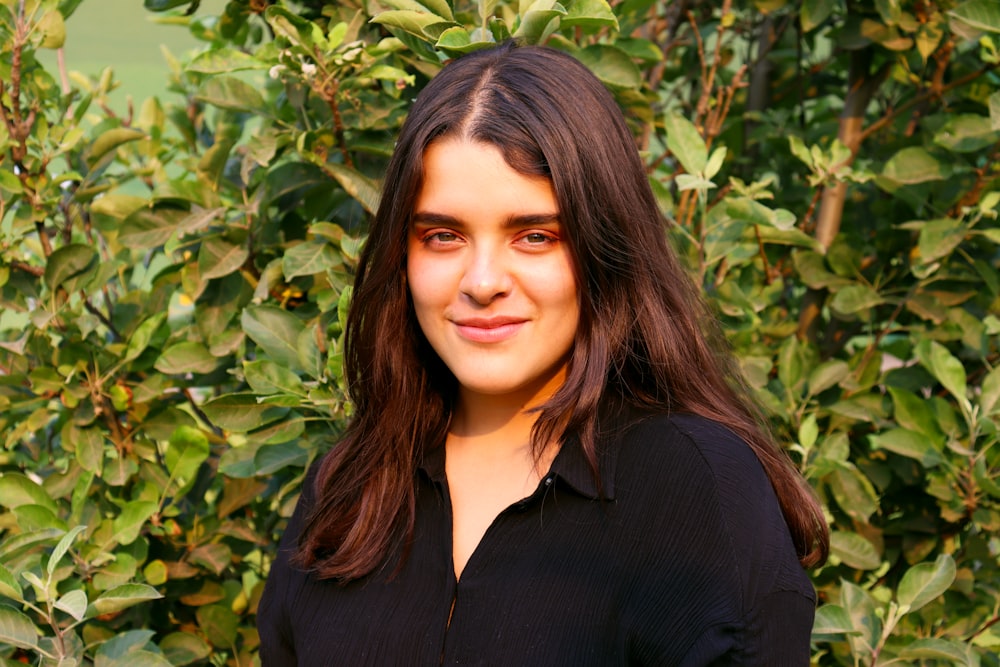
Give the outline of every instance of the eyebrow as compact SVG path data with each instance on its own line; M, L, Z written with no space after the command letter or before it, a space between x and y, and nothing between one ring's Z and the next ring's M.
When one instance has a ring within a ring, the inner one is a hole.
M561 224L559 213L534 213L510 216L502 223L505 228L521 229L529 227ZM411 216L411 225L418 225L431 226L438 225L456 227L465 225L461 219L446 214L429 211L418 211Z

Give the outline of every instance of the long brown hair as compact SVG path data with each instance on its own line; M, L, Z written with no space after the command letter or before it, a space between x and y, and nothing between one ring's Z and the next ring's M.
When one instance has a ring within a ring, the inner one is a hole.
M346 333L345 374L356 413L343 440L326 456L316 481L317 500L301 537L296 562L325 578L356 579L383 565L392 546L412 533L415 501L414 473L426 451L444 444L457 383L424 338L415 319L405 279L407 228L421 186L423 153L435 139L458 135L498 147L513 170L550 178L579 280L580 321L565 383L540 410L531 439L536 447L571 434L577 437L595 473L599 408L621 402L644 411L693 413L720 422L739 434L755 452L774 486L803 566L812 566L826 559L829 537L821 509L802 478L774 442L742 386L731 356L720 352L718 328L666 240L664 224L631 135L612 96L587 68L570 56L547 48L506 45L468 55L446 66L419 95L403 127L385 177L383 195L361 258Z

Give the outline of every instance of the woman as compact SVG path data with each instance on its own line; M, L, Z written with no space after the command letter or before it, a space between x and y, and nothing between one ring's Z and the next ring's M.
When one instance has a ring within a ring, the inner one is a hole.
M466 56L448 66L422 91L405 124L386 175L383 198L361 260L347 332L345 368L356 413L346 437L308 477L257 611L263 665L361 665L489 664L494 665L807 665L815 594L802 568L824 560L828 541L821 511L800 477L770 440L740 391L731 360L716 354L705 336L714 326L664 238L664 227L631 136L612 97L584 66L559 51L507 45Z

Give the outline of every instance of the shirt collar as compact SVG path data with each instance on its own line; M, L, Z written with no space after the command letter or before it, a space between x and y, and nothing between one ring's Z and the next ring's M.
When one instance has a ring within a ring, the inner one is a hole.
M599 481L595 479L578 438L574 435L566 439L552 464L550 472L566 483L579 494L592 499L614 500L615 494L615 475L620 443L624 429L625 420L619 417L608 420L604 423L611 429L603 429L597 440L597 450ZM445 447L438 446L425 453L423 460L418 467L433 483L442 484L446 482L445 459Z

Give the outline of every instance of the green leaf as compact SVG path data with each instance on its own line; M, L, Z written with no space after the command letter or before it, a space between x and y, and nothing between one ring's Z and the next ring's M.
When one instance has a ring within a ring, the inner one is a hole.
M307 393L299 376L285 367L268 360L256 360L254 361L244 361L244 374L247 381L256 393L264 395L283 393L299 396L306 396Z
M199 248L198 263L200 275L203 280L207 280L222 277L237 271L246 263L250 253L245 243L235 244L219 236L213 236L204 240Z
M154 209L143 208L130 215L122 224L119 234L119 241L127 247L140 250L147 250L164 245L172 236L182 220L188 216L188 212L182 209L158 207Z
M960 21L975 29L991 32L1000 32L1000 7L995 0L970 0L959 5L949 12L951 17Z
M948 218L929 220L921 225L919 234L918 247L919 259L921 263L928 264L952 253L962 242L967 232L965 225L959 220Z
M98 258L97 252L90 246L79 244L69 244L54 251L49 257L44 276L47 286L53 291L60 287L65 287L68 291L72 291L80 281L73 278L79 279L96 267Z
M951 585L955 578L957 572L955 562L949 554L940 554L934 563L921 563L910 568L902 577L897 592L897 600L900 606L900 612L904 614L921 608L944 593Z
M956 641L937 638L921 638L913 641L899 652L899 658L912 661L933 660L943 660L953 664L964 665L970 665L966 651L966 645Z
M294 371L305 371L299 359L298 344L299 337L304 329L303 323L294 315L289 312L273 306L249 306L243 312L241 322L245 332L272 360Z
M850 463L845 463L836 468L828 478L828 483L837 502L841 509L854 519L863 523L868 523L870 517L879 510L879 499L870 481Z
M830 535L830 543L831 553L835 555L846 564L853 568L861 570L872 570L878 568L881 563L881 558L872 543L857 533L838 531L833 531Z
M172 665L180 666L204 660L210 656L212 650L205 641L196 635L186 632L172 632L159 641L159 647Z
M901 428L895 428L875 434L868 435L873 449L884 449L920 462L924 468L932 468L944 462L944 457L934 446L933 442L927 435Z
M181 424L170 437L164 459L171 476L182 487L194 479L198 472L200 467L209 456L209 443L205 433L198 429Z
M117 612L122 610L147 601L159 599L163 597L156 589L145 584L133 584L121 585L103 593L91 603L91 608L98 614L107 614Z
M239 618L228 607L220 605L206 605L198 608L196 615L199 627L210 643L217 648L228 649L235 643L239 625Z
M78 525L68 531L60 540L54 549L48 561L46 570L50 577L54 573L59 563L62 558L70 548L77 535L87 528L82 525Z
M0 595L14 600L18 602L23 602L23 592L17 580L6 566L0 563Z
M578 27L595 30L603 28L608 28L615 31L619 31L619 24L614 12L606 0L571 0L567 3L567 14L561 20L561 28Z
M55 604L56 608L67 613L77 621L81 621L84 617L88 606L87 594L82 590L77 589L69 592L59 598Z
M708 153L704 140L694 125L689 120L678 114L670 113L665 116L664 124L667 134L667 147L689 174L700 174L704 169L708 159Z
M237 78L226 76L218 76L207 80L202 83L195 97L199 100L223 109L261 113L265 112L265 105L261 93L253 86Z
M13 472L7 472L0 475L0 505L11 509L28 504L36 504L45 507L54 513L58 512L57 505L41 486L22 474Z
M135 541L147 520L158 511L158 503L151 501L132 501L125 505L121 512L112 522L113 530L112 540L121 545L128 545Z
M535 0L528 5L527 9L521 12L521 21L512 36L526 44L541 44L558 26L558 19L567 13L564 7L555 0Z
M295 277L306 276L323 273L327 270L341 264L332 245L324 240L313 240L304 242L289 248L285 253L282 259L282 270L287 281Z
M162 324L166 318L166 313L157 313L146 319L135 329L129 337L125 355L123 361L131 361L139 357L147 348L154 334Z
M218 366L218 361L203 344L195 341L185 341L166 348L154 365L157 370L168 375L179 375L189 373L210 373Z
M46 49L58 49L63 47L66 37L66 29L63 15L56 9L52 9L44 13L36 24L35 29L43 36L38 47Z
M222 74L237 71L267 69L268 65L249 54L242 51L230 48L216 48L209 51L204 51L193 58L185 67L185 71L203 74Z
M946 123L934 134L934 142L938 145L951 151L960 153L977 151L995 144L999 137L997 132L991 127L990 118L986 116L973 114L957 114L950 117Z
M247 432L283 418L289 413L287 408L279 406L259 404L256 395L248 394L232 394L224 395L207 402L201 407L212 423L226 430L236 432Z
M1000 365L991 370L984 379L981 386L981 391L979 399L979 404L981 408L981 413L983 417L990 417L996 408L1000 397Z
M444 31L456 25L453 21L443 19L439 16L431 13L408 10L391 10L378 13L370 21L387 27L400 29L421 39L437 40Z
M951 175L951 169L949 165L939 161L924 148L915 146L905 148L897 152L886 164L882 172L882 176L896 183L909 185L938 180L943 180Z
M351 197L358 201L367 212L373 214L377 211L381 195L379 184L356 170L337 163L326 163L323 167Z
M137 129L119 127L104 131L91 145L85 153L85 157L88 167L93 169L101 159L123 144L145 138L147 133Z
M37 649L39 631L29 617L19 611L6 606L0 606L0 644L4 643L21 649Z
M856 640L868 647L874 647L881 634L882 623L875 609L875 603L871 595L859 586L843 580L841 584L840 601L841 605L851 618L851 625L857 632ZM852 639L852 646L858 646L854 643Z
M12 172L4 170L0 170L0 191L4 191L12 194L17 195L23 192L23 187L17 175Z
M965 369L961 362L954 356L940 343L923 338L917 345L915 350L920 363L954 396L967 412L972 408L967 396L966 377Z
M854 314L882 304L884 300L873 288L864 284L854 284L842 288L836 292L830 302L830 308L841 314Z
M810 374L808 380L809 393L814 396L837 384L847 377L850 372L850 368L847 363L841 360L829 360L814 368Z
M839 605L831 604L823 604L816 611L812 632L813 636L820 635L847 634L857 634L857 630L854 629L850 616L844 608Z
M804 0L802 4L799 16L801 28L803 32L809 32L823 23L832 13L839 3L835 0Z
M283 443L263 446L258 449L254 457L254 464L257 475L269 475L290 466L303 467L308 461L308 451L301 446L297 440Z

